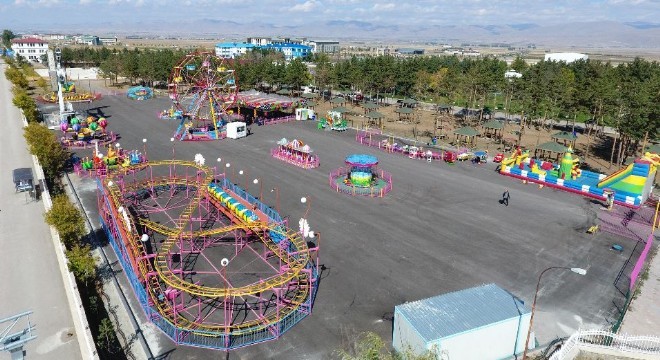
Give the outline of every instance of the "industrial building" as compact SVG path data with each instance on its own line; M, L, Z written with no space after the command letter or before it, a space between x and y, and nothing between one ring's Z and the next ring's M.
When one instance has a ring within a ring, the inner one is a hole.
M520 299L494 284L487 284L396 306L394 314L393 347L400 352L410 351L418 356L428 351L435 353L439 358L455 360L495 360L508 358L523 352L530 323L531 312Z

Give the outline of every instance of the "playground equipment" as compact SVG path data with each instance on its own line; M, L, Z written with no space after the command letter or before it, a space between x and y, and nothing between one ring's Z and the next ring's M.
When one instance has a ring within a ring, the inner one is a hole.
M144 171L110 173L106 178L98 178L99 210L102 225L136 296L148 319L177 344L228 351L279 338L293 326L311 313L318 286L318 243L312 246L298 233L289 229L278 213L203 164L203 159L194 162L178 161L148 162Z
M72 113L62 119L59 126L63 134L60 141L63 146L70 149L86 148L90 146L105 145L109 144L115 141L117 137L111 132L105 132L109 122L104 117L98 118L91 116L84 118L79 114Z
M166 120L177 120L181 121L183 118L183 112L179 110L178 110L173 106L168 109L165 109L159 113L158 118Z
M277 142L277 147L271 149L271 156L282 161L307 169L315 168L321 165L320 164L318 156L313 154L313 152L309 146L301 141L295 139L290 142L285 138L283 138Z
M86 157L73 162L74 171L80 176L95 176L104 177L110 172L121 170L125 172L129 170L134 171L144 168L141 165L147 164L146 151L145 147L145 153L135 150L127 151L118 146L108 145L106 155L101 154L97 146L93 151L92 157Z
M573 156L572 148L565 152L559 165L543 161L536 161L528 157L526 152L521 152L519 148L508 158L503 159L500 169L501 174L567 191L632 208L639 208L646 200L652 191L657 167L660 162L660 156L653 153L647 153L641 158L624 168L608 176L607 175L579 169L579 158Z
M345 159L346 167L340 168L331 172L329 176L330 185L335 191L350 194L354 196L358 195L374 197L382 197L392 189L392 180L390 174L377 168L378 160L375 156L360 154L354 154L349 156Z
M238 87L235 77L234 69L230 68L226 60L217 56L212 52L194 52L187 55L177 63L170 76L168 84L169 95L175 109L181 112L181 122L174 135L177 140L213 140L225 138L224 126L227 121L222 118L228 114L228 109L234 106L237 99Z
M338 131L344 131L348 129L347 121L343 117L341 113L334 111L328 111L326 117L320 120L317 126L318 129L328 129Z
M127 93L127 97L130 99L137 100L146 100L151 99L154 95L153 89L152 89L148 87L140 86L136 86L128 89Z

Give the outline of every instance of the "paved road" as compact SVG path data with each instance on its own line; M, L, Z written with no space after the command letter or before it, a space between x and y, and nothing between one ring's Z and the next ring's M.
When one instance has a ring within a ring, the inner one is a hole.
M73 327L72 314L69 308L52 242L49 228L43 220L44 208L41 202L26 202L25 193L15 194L11 176L12 168L32 167L32 159L29 155L23 138L22 124L19 111L11 103L11 85L4 76L5 64L0 62L0 118L3 124L3 133L0 142L0 312L0 319L29 309L34 311L31 321L36 327L38 338L27 345L28 359L80 359L81 355Z
M567 336L579 328L604 327L617 316L612 302L621 298L612 284L627 255L608 250L612 243L622 241L604 233L593 236L584 233L594 223L597 209L591 200L546 188L542 190L494 173L492 165L426 163L364 147L356 143L352 132L341 133L318 131L313 123L290 123L252 128L254 134L246 139L214 142L176 143L176 158L192 160L200 152L210 164L220 157L236 170L234 181L243 184L248 181L253 192L252 178L260 178L266 190L276 185L281 189L281 212L290 217L294 226L305 211L299 199L306 195L312 202L309 218L312 229L322 233L321 262L326 266L313 314L276 341L247 348L230 354L232 359L311 359L326 358L345 341L347 333L372 330L391 342L392 314L395 305L486 283L494 282L531 304L538 274L548 266L577 266L587 268L589 272L584 278L570 272L555 271L543 278L535 326L540 343L546 343L557 337ZM120 142L125 149L142 149L142 138L148 138L148 156L153 160L171 158L172 146L169 140L177 124L155 118L157 112L170 106L166 98L137 102L121 97L108 97L96 104L110 122L109 129L121 133ZM327 176L330 171L343 165L344 158L351 153L367 153L379 156L381 168L393 174L394 190L384 199L356 198L330 191ZM272 159L267 152L281 137L302 139L321 157L321 167L307 171ZM201 359L219 356L212 351L174 346L162 336L153 336L154 353L170 352L170 359ZM95 218L96 197L93 183L82 181L78 187L88 212ZM505 187L511 191L511 203L507 208L497 202ZM264 201L274 205L273 194L266 192ZM241 169L246 170L247 177L238 177Z

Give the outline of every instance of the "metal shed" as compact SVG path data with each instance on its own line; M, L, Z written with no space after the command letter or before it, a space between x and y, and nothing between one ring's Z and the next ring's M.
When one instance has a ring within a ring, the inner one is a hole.
M530 309L518 298L493 283L480 286L396 306L394 312L393 347L400 352L411 351L415 354L421 354L427 351L433 351L439 359L464 360L486 360L506 359L523 352L531 314Z

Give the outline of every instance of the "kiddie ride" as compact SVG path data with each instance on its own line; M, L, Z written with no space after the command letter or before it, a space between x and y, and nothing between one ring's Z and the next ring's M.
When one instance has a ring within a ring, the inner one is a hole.
M332 111L328 111L326 117L321 119L320 120L317 126L318 129L328 129L336 131L346 131L348 128L347 122L340 113Z
M138 165L147 163L148 161L145 154L137 150L127 151L120 147L113 148L113 145L108 145L107 153L105 156L95 148L92 157L86 157L74 164L74 171L80 176L84 175L93 176L105 176L110 172L131 168L132 170L139 169Z
M548 162L531 159L528 151L523 151L519 148L509 157L502 160L500 168L500 174L521 179L525 182L531 182L598 199L607 202L606 194L613 193L614 203L632 208L639 208L646 200L652 191L655 175L660 158L657 154L647 153L641 158L636 160L625 168L610 175L601 174L579 169L579 158L573 156L573 150L569 147L559 165Z
M63 133L61 139L61 143L65 148L72 149L86 148L94 144L105 145L112 143L117 139L116 134L105 132L108 122L104 117L98 118L92 116L82 119L74 115L62 120L60 124L60 129Z
M160 112L158 116L159 119L168 120L177 120L181 121L183 117L183 112L180 110L178 110L172 106L168 109L166 109Z

